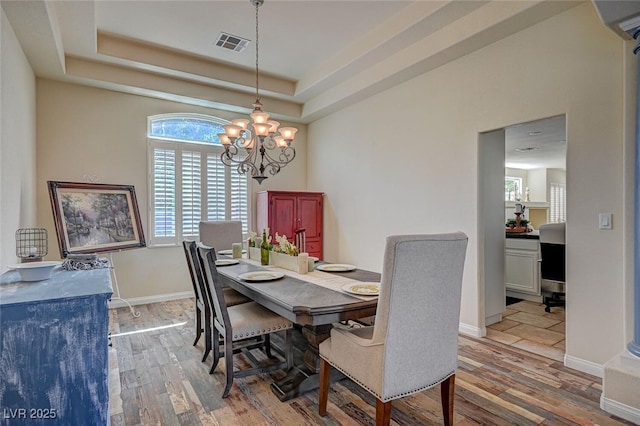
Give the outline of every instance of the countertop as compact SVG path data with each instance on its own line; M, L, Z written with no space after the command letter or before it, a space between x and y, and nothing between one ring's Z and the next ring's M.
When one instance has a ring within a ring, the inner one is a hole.
M539 230L535 230L527 233L509 233L505 232L505 234L506 238L525 239L539 239Z
M58 266L53 272L50 279L33 282L21 282L18 272L14 270L7 271L0 276L0 307L4 308L9 305L24 303L40 303L58 299L71 299L90 296L97 294L111 294L113 293L109 268L77 271L67 271Z

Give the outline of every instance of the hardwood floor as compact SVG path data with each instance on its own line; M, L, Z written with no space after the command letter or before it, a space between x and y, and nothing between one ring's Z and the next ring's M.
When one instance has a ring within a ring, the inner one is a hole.
M110 311L112 343L109 354L109 379L111 425L370 425L375 423L375 401L368 393L347 379L331 385L327 417L318 417L318 392L314 391L285 403L280 402L271 392L269 384L284 373L268 374L235 380L229 398L222 400L220 396L224 386L224 375L220 367L212 375L208 374L212 357L201 363L202 342L193 347L193 299L135 306L142 314L140 318L134 318L127 307ZM564 367L561 362L488 339L477 339L461 335L459 339L459 367L456 378L454 423L460 425L596 425L631 425L599 409L601 382L598 378ZM433 425L442 423L439 386L393 402L392 425ZM237 362L245 367L241 356Z

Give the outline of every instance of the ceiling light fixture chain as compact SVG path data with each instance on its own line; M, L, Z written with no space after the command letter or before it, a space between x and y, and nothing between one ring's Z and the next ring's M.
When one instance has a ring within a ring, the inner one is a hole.
M253 111L250 115L251 119L235 119L229 124L224 126L225 132L218 135L225 149L221 156L221 161L228 167L236 166L239 174L249 174L260 183L269 177L264 173L267 172L272 176L276 175L280 170L295 158L295 148L291 146L297 131L295 127L285 127L279 128L280 123L269 119L269 114L263 111L259 93L259 8L265 0L250 0L251 4L255 6L256 58L256 98Z
M259 7L263 4L264 0L251 0L251 2L255 7L255 24L256 22L255 29L256 38L255 45L256 45L255 52L255 64L256 84L255 82L256 88L256 102L260 102L259 89Z

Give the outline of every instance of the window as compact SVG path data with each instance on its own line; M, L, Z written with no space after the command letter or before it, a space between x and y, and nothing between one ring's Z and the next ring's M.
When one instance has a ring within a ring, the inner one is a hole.
M562 183L556 183L550 182L550 215L549 219L551 223L562 222L566 222L566 184Z
M522 186L523 182L522 178L516 177L505 176L505 201L517 201L518 197L522 195Z
M235 168L224 166L219 157L224 150L216 134L225 132L222 126L228 121L209 116L193 114L168 114L149 117L148 124L149 167L150 245L178 244L185 238L198 238L199 221L204 220L240 220L243 224L243 233L248 235L249 211L248 180L246 175L240 175Z

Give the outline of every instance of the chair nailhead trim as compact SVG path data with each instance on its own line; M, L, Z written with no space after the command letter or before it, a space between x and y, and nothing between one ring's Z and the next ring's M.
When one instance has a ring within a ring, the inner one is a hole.
M443 382L455 373L455 371L453 371L445 376L445 377L433 383L419 388L414 390L394 395L387 398L384 398L376 392L371 389L367 386L362 383L351 375L340 368L330 361L326 359L324 359L328 362L335 368L344 374L360 386L365 389L372 394L377 398L383 402L386 402L403 397L429 389Z
M274 326L270 328L262 329L262 331L258 330L254 330L244 333L234 334L233 339L241 339L269 333L281 330L292 328L294 326L290 323L288 324Z

